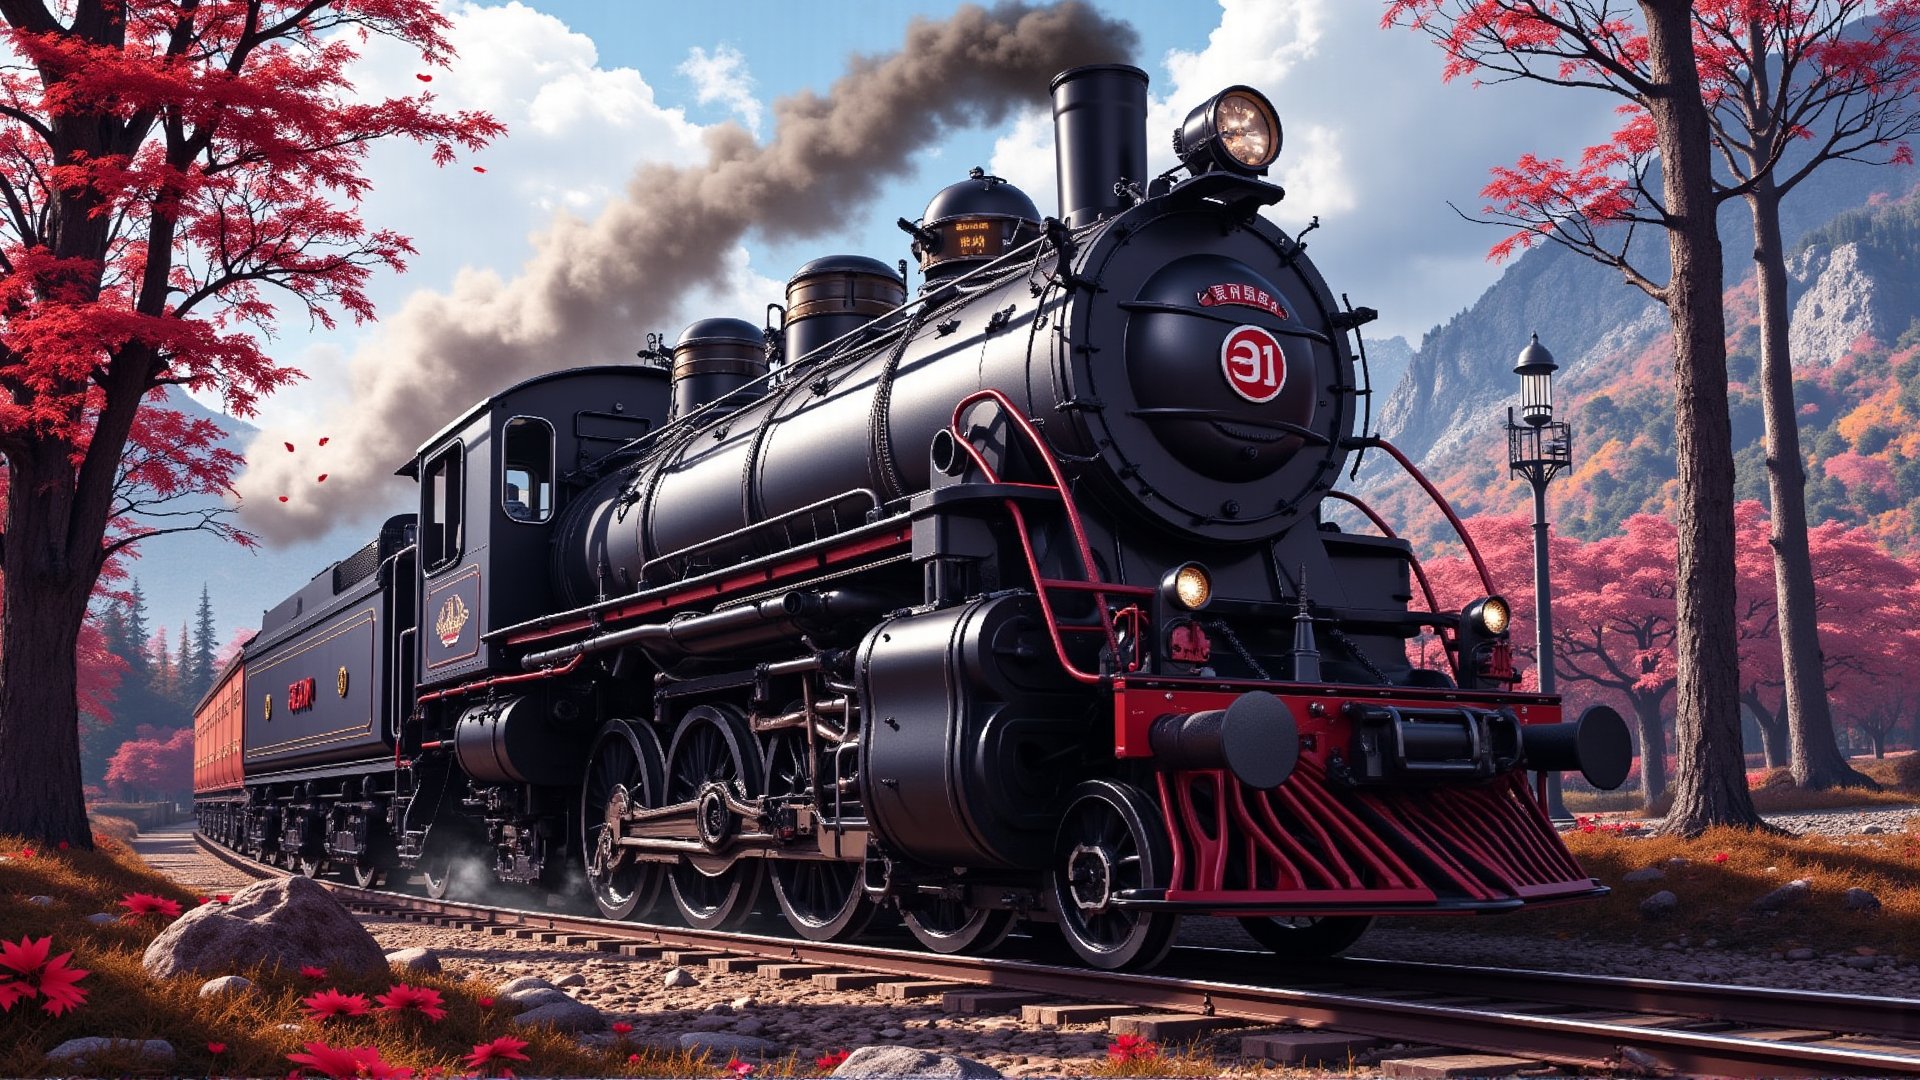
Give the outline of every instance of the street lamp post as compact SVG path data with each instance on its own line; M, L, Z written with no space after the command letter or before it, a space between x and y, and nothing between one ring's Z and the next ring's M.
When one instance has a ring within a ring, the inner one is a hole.
M1521 399L1518 424L1510 407L1506 424L1511 475L1527 479L1533 492L1534 574L1536 657L1540 693L1555 693L1545 488L1555 475L1572 465L1569 424L1554 419L1552 377L1558 366L1534 333L1528 346L1520 352L1514 371L1521 377ZM1556 821L1572 820L1562 800L1559 772L1548 773L1548 813Z

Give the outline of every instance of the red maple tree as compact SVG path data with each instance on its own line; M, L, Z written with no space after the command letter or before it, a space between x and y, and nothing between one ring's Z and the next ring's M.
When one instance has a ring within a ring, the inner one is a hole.
M166 798L190 791L193 785L192 770L193 734L191 727L164 732L144 723L137 730L137 737L122 743L109 760L105 779L123 798Z
M1615 268L1629 283L1666 308L1672 328L1677 492L1675 687L1678 784L1666 830L1692 836L1714 825L1761 826L1746 787L1741 749L1733 561L1733 460L1728 403L1722 256L1716 216L1720 203L1734 195L1715 184L1710 86L1702 80L1691 3L1655 0L1389 0L1382 24L1407 26L1427 35L1448 56L1444 77L1533 82L1607 94L1617 101L1626 121L1610 141L1587 149L1578 165L1531 156L1498 170L1485 190L1490 218L1517 228L1493 253L1497 258L1545 239ZM1667 259L1664 274L1634 263L1633 236L1646 228L1664 234ZM1657 181L1648 167L1659 160Z
M342 310L358 321L373 316L364 286L376 267L403 268L407 238L363 223L354 206L369 184L362 171L368 144L391 137L425 144L439 164L503 131L487 114L440 112L429 94L364 101L345 78L358 42L373 34L415 47L426 66L448 62L447 22L430 0L71 0L51 8L41 0L0 0L0 39L14 60L0 71L0 443L12 494L0 533L0 570L9 584L0 632L0 832L88 846L77 741L75 646L101 567L124 546L181 528L227 528L217 515L168 516L172 498L227 490L238 459L212 447L214 433L157 403L169 386L219 395L229 413L242 416L298 374L268 357L261 345L283 301L324 327Z

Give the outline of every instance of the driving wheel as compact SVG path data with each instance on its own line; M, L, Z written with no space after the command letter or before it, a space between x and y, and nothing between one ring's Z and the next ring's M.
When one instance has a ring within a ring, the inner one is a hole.
M694 803L696 837L710 853L680 858L667 875L675 906L688 925L703 930L732 930L751 916L765 879L764 860L727 857L726 850L740 823L726 804L729 793L736 800L750 799L760 787L760 761L744 719L731 708L705 705L688 710L677 731L667 755L664 805Z
M1374 921L1369 916L1286 917L1243 917L1239 922L1255 940L1283 960L1301 962L1323 959L1339 954L1355 944Z
M858 938L871 925L879 909L865 894L860 860L797 859L772 859L769 871L776 900L789 925L804 938L817 941L844 941ZM769 748L766 772L769 800L811 794L813 783L806 740L802 733L791 730L779 733Z
M589 887L599 911L607 918L618 920L644 917L656 902L665 874L663 863L641 861L617 844L623 814L634 807L657 807L662 780L662 762L657 740L650 730L617 719L604 726L589 757L581 793L582 850Z

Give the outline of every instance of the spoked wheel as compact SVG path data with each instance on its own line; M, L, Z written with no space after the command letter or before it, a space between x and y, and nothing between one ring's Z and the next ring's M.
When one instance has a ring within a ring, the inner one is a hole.
M1255 940L1282 960L1300 962L1324 959L1343 952L1357 942L1374 921L1369 916L1339 916L1307 917L1253 917L1240 919L1240 923Z
M604 726L589 757L581 794L582 849L589 886L599 911L607 918L619 920L645 916L657 900L666 864L640 861L617 845L619 819L629 807L658 807L662 778L661 752L652 731L615 719Z
M738 712L713 706L698 706L685 714L667 756L664 804L695 802L698 838L716 854L683 857L667 875L675 906L688 925L705 930L732 930L751 916L765 879L764 860L755 859L726 860L722 853L739 823L724 801L729 791L737 800L751 797L760 786L760 760L753 750L752 735Z
M1158 963L1170 948L1178 922L1177 914L1118 906L1112 902L1118 894L1133 890L1164 888L1170 883L1171 847L1153 804L1135 788L1109 780L1088 781L1076 788L1056 838L1052 883L1061 931L1072 949L1089 965L1103 970L1144 969Z
M798 860L772 860L770 870L774 895L789 925L804 938L817 941L843 941L855 939L869 928L880 908L866 897L862 884L862 867L860 861ZM766 771L769 798L807 794L813 787L805 737L798 732L786 731L777 736L769 749Z
M351 878L356 886L363 889L370 889L385 885L388 877L386 869L380 866L355 864L351 868Z
M1013 926L1015 915L1011 910L974 907L961 900L928 898L920 900L902 911L902 920L914 937L927 948L938 953L980 956L992 953L1004 944Z
M296 861L298 871L305 877L311 879L320 877L326 874L328 867L328 862L325 856L299 856Z

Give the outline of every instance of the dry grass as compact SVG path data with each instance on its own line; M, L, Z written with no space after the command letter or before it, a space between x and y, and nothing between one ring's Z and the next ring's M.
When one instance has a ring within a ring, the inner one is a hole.
M474 1045L504 1034L527 1040L527 1062L508 1062L521 1075L716 1077L730 1075L711 1057L621 1042L607 1049L585 1049L567 1035L513 1027L506 1007L482 1008L478 1003L492 988L439 976L409 976L406 981L440 990L448 1015L438 1022L365 1018L332 1021L323 1026L307 1020L299 998L327 987L374 996L397 982L388 974L314 981L275 970L241 972L256 983L250 991L211 1000L199 999L200 977L151 978L140 965L144 951L165 921L158 916L97 926L84 921L93 912L120 912L119 899L131 892L150 893L193 905L197 899L151 871L122 843L99 834L97 851L37 852L25 859L20 841L0 836L0 841L0 940L52 937L54 954L73 951L71 964L90 972L78 985L89 993L85 1003L60 1017L44 1013L38 1000L25 1000L0 1016L0 1076L35 1077L60 1074L43 1059L46 1051L69 1039L90 1036L167 1040L179 1055L171 1066L157 1067L128 1056L95 1058L86 1065L88 1074L106 1076L174 1075L285 1076L293 1069L286 1056L317 1040L336 1046L377 1046L386 1062L416 1069L416 1076L470 1074L459 1061ZM788 1059L755 1064L754 1076L793 1077L815 1074L812 1063ZM49 907L25 903L34 894L54 897Z
M1808 947L1830 952L1862 948L1917 959L1920 950L1920 831L1842 839L1770 835L1718 828L1692 840L1670 837L1639 838L1598 832L1566 834L1568 846L1589 872L1614 890L1602 901L1541 908L1475 924L1478 930L1567 938L1603 933L1607 939L1656 944L1684 935L1697 942L1715 938L1725 946L1771 951ZM1773 916L1750 910L1755 899L1796 878L1811 882L1811 898ZM1674 915L1649 922L1639 912L1640 901L1660 890L1673 891L1681 901ZM1884 905L1878 913L1846 911L1842 895L1853 886L1871 891ZM1622 884L1624 873L1650 866L1662 868L1666 877L1654 882Z
M1794 786L1789 771L1781 767L1749 772L1748 780L1755 807L1761 813L1794 813L1866 806L1920 806L1920 752L1910 752L1881 759L1852 759L1853 768L1881 785L1881 790L1853 787L1811 791ZM1626 789L1610 792L1566 790L1563 800L1570 811L1581 814L1609 813L1653 817L1663 816L1671 806L1670 794L1644 806L1639 791Z

